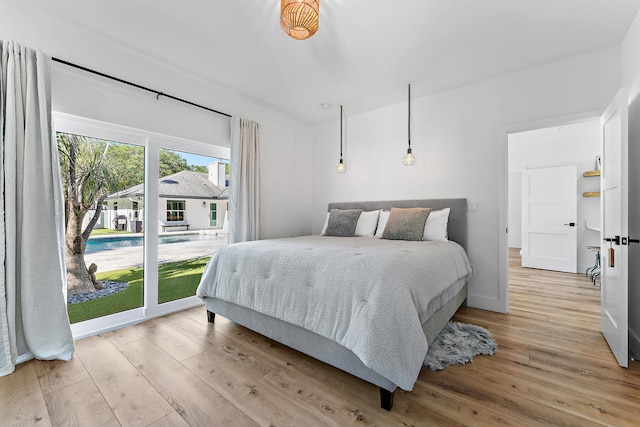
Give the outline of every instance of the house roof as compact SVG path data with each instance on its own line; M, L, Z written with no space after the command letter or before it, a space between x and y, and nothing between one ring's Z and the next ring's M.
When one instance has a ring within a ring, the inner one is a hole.
M172 198L211 199L228 199L229 193L228 187L220 187L212 183L208 178L208 174L203 172L197 172L185 170L160 178L159 183L159 196L165 198ZM144 196L144 184L137 185L111 194L106 199L114 199L126 197L140 197Z

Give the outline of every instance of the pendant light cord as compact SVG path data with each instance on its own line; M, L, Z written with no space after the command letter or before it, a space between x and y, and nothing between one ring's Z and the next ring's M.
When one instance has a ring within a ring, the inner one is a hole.
M341 116L340 121L340 131L341 135L340 140L340 158L342 161L343 155L343 107L341 104L340 109Z
M410 150L411 146L411 86L409 83L408 88L408 147Z

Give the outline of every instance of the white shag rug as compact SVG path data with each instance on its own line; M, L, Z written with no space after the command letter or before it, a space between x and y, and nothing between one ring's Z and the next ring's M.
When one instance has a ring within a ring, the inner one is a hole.
M494 355L497 349L497 345L490 332L486 329L482 327L470 324L450 321L440 333L429 347L424 363L425 366L434 371L441 370L451 364L465 364L472 361L475 356L480 355Z

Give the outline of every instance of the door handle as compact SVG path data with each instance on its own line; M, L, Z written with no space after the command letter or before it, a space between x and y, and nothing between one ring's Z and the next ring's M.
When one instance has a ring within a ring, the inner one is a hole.
M611 238L604 238L603 240L607 242L611 242L617 244L615 245L620 245L620 236L616 235L615 237Z
M627 245L627 241L630 246L633 243L640 243L640 239L633 239L630 237L622 237L621 240L622 245Z
M567 226L574 227L575 225L575 223L573 222L569 222L571 223L566 223L563 225L569 225Z

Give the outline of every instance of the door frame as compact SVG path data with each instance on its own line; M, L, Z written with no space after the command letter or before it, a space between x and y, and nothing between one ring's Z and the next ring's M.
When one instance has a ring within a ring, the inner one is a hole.
M508 284L509 280L508 271L509 262L508 233L508 182L509 178L508 147L509 134L517 133L558 126L588 122L594 120L599 119L602 113L597 111L591 111L577 114L562 116L536 121L522 123L503 127L500 130L500 150L499 157L501 165L500 171L499 188L500 197L499 202L499 282L499 295L497 311L504 313L509 313L509 299Z

